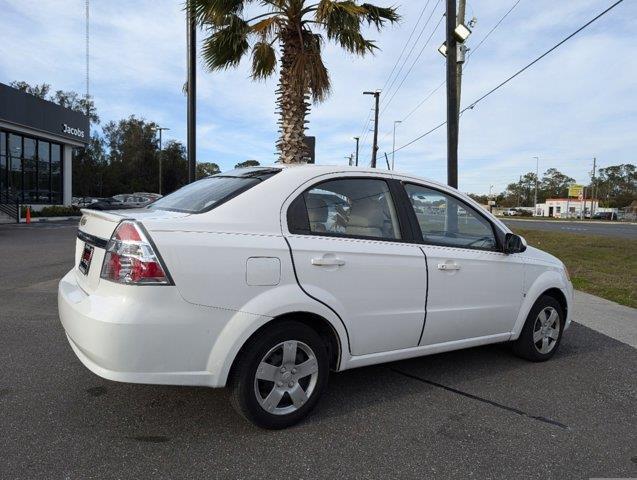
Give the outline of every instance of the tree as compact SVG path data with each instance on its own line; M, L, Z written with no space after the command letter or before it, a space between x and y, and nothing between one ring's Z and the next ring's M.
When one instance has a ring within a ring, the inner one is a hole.
M72 189L74 196L95 196L102 197L104 194L104 176L108 165L108 161L104 146L104 140L96 133L92 134L86 147L75 149L72 164L72 181L73 185Z
M259 162L255 160L246 160L246 161L236 164L234 168L245 168L261 166Z
M575 179L568 176L553 168L549 168L544 174L541 180L540 187L540 192L538 195L538 201L543 202L548 198L564 198L568 196L568 190L571 185L575 183Z
M12 81L9 85L13 88L29 94L41 99L46 99L48 94L50 90L50 85L45 83L38 85L31 85L26 82L22 81Z
M220 168L216 163L208 162L199 162L196 166L196 178L198 179L213 175L220 173Z
M170 140L164 147L160 153L162 161L162 179L163 193L166 194L170 193L185 185L188 181L188 170L186 149L184 145L178 141Z
M156 135L157 124L132 116L127 119L121 120L117 123L112 121L103 127L103 132L109 153L108 184L111 188L110 195L118 193L128 193L136 191L145 191L154 192L158 190L158 161Z
M595 186L596 196L605 207L620 208L627 206L637 198L637 170L634 164L622 164L599 169L595 182Z
M245 13L245 6L256 2L249 0L187 0L187 8L191 9L198 24L209 34L203 39L202 56L209 70L224 69L237 66L251 49L253 79L258 80L268 78L274 74L279 63L279 80L277 94L278 112L280 116L280 135L277 145L282 163L301 162L306 150L304 139L311 98L314 103L322 102L330 93L330 80L328 71L322 59L323 35L315 30L322 30L327 38L351 53L363 56L374 51L377 47L373 41L362 37L361 28L364 24L373 25L378 31L386 22L395 23L399 18L396 9L380 7L366 3L360 4L355 0L319 0L315 3L309 3L304 0L263 0L259 3L265 9L256 11L250 8L250 19ZM279 47L278 59L275 45Z

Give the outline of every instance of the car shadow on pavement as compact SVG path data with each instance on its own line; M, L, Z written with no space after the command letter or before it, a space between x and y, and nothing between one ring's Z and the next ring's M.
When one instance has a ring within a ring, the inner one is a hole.
M532 363L515 357L506 344L491 345L362 368L332 374L328 388L313 414L293 429L314 428L325 422L337 423L343 417L359 417L364 422L367 415L382 415L388 404L399 403L406 398L412 403L423 405L440 400L439 395L446 388L445 396L456 390L489 403L497 403L514 410L525 406L526 398L533 398L539 389L564 388L563 380L574 374L569 369L597 362L593 359L606 356L609 350L627 347L620 343L580 325L573 325L553 360L542 363ZM198 434L208 436L212 430L220 435L258 430L239 417L231 407L227 392L222 389L121 384L87 376L87 372L80 371L77 384L86 384L73 407L80 411L77 421L82 422L83 417L91 418L91 423L98 427L100 423L111 435L130 441L161 443L182 435L192 438ZM546 384L546 377L555 378L555 385Z

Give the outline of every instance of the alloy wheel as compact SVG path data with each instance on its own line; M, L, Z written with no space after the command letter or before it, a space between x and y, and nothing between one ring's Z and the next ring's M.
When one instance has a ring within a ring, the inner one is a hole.
M277 415L286 415L296 411L306 404L316 387L318 378L318 363L315 353L307 344L294 340L289 340L277 344L264 355L257 367L254 382L254 391L259 405L269 413Z
M555 308L549 306L540 311L534 323L533 332L533 343L537 351L542 354L547 354L554 349L558 341L561 327L559 314Z

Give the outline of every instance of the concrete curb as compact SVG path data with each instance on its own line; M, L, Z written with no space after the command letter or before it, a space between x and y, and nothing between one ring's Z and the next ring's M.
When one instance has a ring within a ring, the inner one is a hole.
M67 221L75 219L80 220L81 216L68 216L64 217L31 217L31 223L48 222L54 222ZM21 218L21 225L26 223L24 218Z
M574 303L572 317L573 321L592 329L621 342L631 346L637 349L637 309L621 305L611 301L580 291L575 291Z
M548 222L557 224L564 223L593 224L600 224L613 226L630 225L637 225L636 222L609 221L589 220L561 220L539 219L528 219L512 217L496 217L504 221L509 220L513 221L528 222Z

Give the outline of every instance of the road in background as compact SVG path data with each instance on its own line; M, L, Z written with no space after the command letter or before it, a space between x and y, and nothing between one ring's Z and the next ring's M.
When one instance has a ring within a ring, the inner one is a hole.
M516 228L523 229L533 229L547 231L604 236L611 236L624 238L637 239L637 225L633 224L614 222L606 222L566 221L556 220L552 221L530 220L521 220L517 219L501 218L514 232Z
M232 410L225 391L200 388L124 384L105 380L89 372L72 353L57 315L56 294L58 279L72 267L77 224L0 227L0 432L0 479L46 478L94 479L121 478L426 478L544 478L637 477L637 397L635 380L637 349L578 324L572 325L553 361L533 364L513 356L504 345L494 345L332 374L326 394L308 420L285 431L264 431L249 425Z

